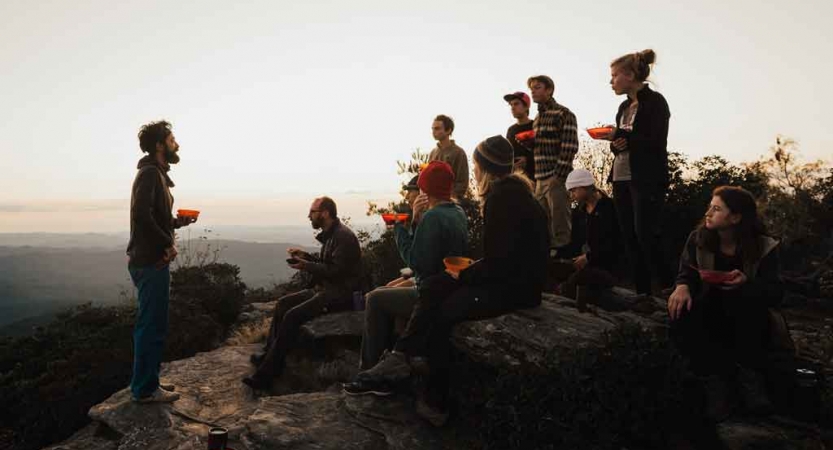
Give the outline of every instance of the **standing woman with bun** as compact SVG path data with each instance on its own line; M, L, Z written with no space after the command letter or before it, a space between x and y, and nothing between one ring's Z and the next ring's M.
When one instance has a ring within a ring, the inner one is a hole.
M617 95L627 95L627 99L620 104L616 117L616 128L606 138L611 141L610 147L615 156L609 180L613 185L613 195L623 239L628 253L638 294L651 295L652 272L657 278L661 288L669 288L673 281L673 275L662 249L660 237L660 213L663 207L669 183L667 140L670 116L668 104L663 96L650 88L646 82L656 55L653 50L647 49L640 52L627 54L618 58L611 63L611 87Z

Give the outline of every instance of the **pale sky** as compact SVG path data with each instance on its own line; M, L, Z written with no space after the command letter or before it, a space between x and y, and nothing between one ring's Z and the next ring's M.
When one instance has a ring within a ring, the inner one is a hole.
M609 62L617 56L651 47L657 52L654 87L665 95L673 112L668 147L695 157L718 153L732 161L750 161L763 155L779 133L796 138L806 159L826 158L833 143L826 107L833 104L833 90L826 88L833 72L833 1L701 1L684 6L663 1L448 1L444 2L350 1L82 1L0 0L0 150L3 172L0 178L0 231L119 231L127 229L129 189L140 154L136 134L143 123L162 118L172 121L183 161L172 170L177 206L201 209L204 224L291 224L304 222L309 198L329 193L355 217L363 210L363 200L395 196L402 179L396 175L395 160L405 160L417 146L428 151L434 144L429 130L433 116L444 112L456 121L455 140L469 153L482 138L504 133L512 120L502 94L524 89L529 75L548 74L556 81L556 99L573 110L581 128L612 120L620 100L609 88Z

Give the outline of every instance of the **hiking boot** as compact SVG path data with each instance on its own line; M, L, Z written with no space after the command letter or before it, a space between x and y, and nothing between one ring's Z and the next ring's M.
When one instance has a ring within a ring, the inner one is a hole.
M361 372L357 375L357 380L362 381L397 381L409 378L411 374L411 367L405 354L401 352L393 351L394 352L386 351L375 366L365 371Z
M774 407L767 394L765 382L763 375L757 371L747 368L740 368L738 374L738 380L740 395L746 412L756 415L767 415L773 413Z
M252 354L250 357L250 361L253 365L257 367L261 365L264 360L266 355L264 354Z
M718 376L708 376L701 379L705 393L705 414L708 419L716 423L719 423L725 420L731 415L733 407L729 398L729 391L727 382L722 378Z
M166 391L171 392L175 392L176 388L174 384L160 382L159 384L159 388Z
M243 378L242 382L254 390L270 390L272 383L272 378L259 375L257 373L251 376Z
M416 407L416 411L418 415L436 427L441 427L445 425L449 417L449 413L438 408L432 406L426 402L423 396L420 396L417 400Z
M383 383L375 383L364 381L353 381L355 382L343 383L342 385L342 389L345 394L352 396L373 395L381 397L389 396L393 394L393 390Z
M147 396L138 398L134 397L132 399L133 402L142 404L155 403L171 403L177 401L181 396L177 393L171 392L158 388L154 392Z

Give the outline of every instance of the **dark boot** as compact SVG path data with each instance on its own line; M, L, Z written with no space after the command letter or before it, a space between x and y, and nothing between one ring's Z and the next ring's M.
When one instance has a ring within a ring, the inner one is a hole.
M591 290L586 286L580 286L582 285L576 287L576 306L579 312L585 312L589 309L587 307L588 303L593 304L594 302L593 296L591 294Z

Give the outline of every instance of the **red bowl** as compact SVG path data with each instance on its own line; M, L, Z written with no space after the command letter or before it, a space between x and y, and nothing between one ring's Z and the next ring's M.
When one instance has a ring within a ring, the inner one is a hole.
M520 132L515 135L515 139L519 141L523 141L530 140L535 138L535 131L533 130L529 130L521 132Z
M386 225L393 225L397 221L404 222L410 220L410 214L406 213L382 213L381 216Z
M179 209L178 208L177 213L180 216L194 218L198 218L200 212L199 210Z
M704 283L711 284L723 284L728 281L732 279L730 272L717 271L711 270L700 269L698 271L701 279Z
M446 269L452 272L458 273L474 263L474 260L464 257L447 257L442 260L446 268Z
M611 131L615 130L615 127L606 126L604 127L600 127L590 128L586 130L590 136L594 139L601 139L607 136Z

